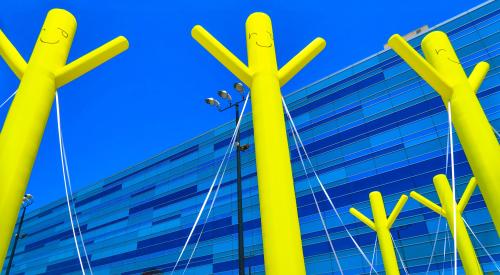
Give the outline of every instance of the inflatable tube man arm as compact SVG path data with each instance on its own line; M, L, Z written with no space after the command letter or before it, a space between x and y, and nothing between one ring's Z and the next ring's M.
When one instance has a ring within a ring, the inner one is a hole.
M396 205L387 219L387 229L390 229L394 223L408 199L407 195L402 195ZM355 208L351 208L350 207L349 212L374 231L377 231L376 227L374 222L359 211Z
M374 231L376 231L375 225L374 222L359 211L358 210L354 208L350 208L349 211L351 214L357 218L371 229Z
M56 86L58 88L72 81L104 63L114 57L128 49L129 44L126 38L122 36L116 38L96 49L59 69L55 74Z
M201 26L197 24L192 30L191 34L194 39L201 45L220 62L242 81L246 86L251 86L252 78L252 74L249 68L232 53L222 44Z
M410 197L411 197L423 205L427 207L435 212L439 215L446 216L444 209L425 197L415 191L413 191L410 193Z
M463 212L473 193L477 185L476 178L472 177L469 182L457 206L457 211L463 214ZM423 205L427 207L435 212L440 215L445 216L447 215L443 208L416 192L413 190L410 194L411 197ZM448 185L449 185L447 179L445 179Z
M466 189L465 189L463 194L457 206L457 211L460 211L460 213L464 213L463 212L471 197L477 185L477 181L476 181L475 177L472 177L467 185Z
M387 221L388 224L387 225L389 229L391 228L402 209L406 203L408 199L408 196L406 195L402 195L395 206L388 218Z
M432 65L427 62L418 52L414 50L412 46L408 44L404 38L397 34L395 34L389 39L388 44L402 59L406 61L409 66L414 70L435 90L440 94L442 98L446 101L451 97L451 87L441 76Z
M474 68L469 77L469 82L472 87L474 92L477 93L477 92L485 77L488 71L490 66L488 63L484 62L479 62Z
M280 86L283 86L292 78L304 67L313 59L325 48L326 44L325 40L322 38L316 38L279 70L278 75L280 83Z
M10 68L19 79L21 79L27 66L26 62L14 46L9 40L4 33L0 29L0 55L5 61Z

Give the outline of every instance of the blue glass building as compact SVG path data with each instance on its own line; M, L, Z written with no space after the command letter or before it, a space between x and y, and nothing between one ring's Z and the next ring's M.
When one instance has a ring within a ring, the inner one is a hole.
M375 233L351 216L347 210L353 206L366 214L370 213L368 195L370 191L381 191L390 210L400 196L414 190L438 202L432 182L433 175L445 172L447 137L447 114L440 97L391 50L384 50L287 96L286 100L314 164L348 227L367 255L372 256ZM88 187L75 194L78 215L94 272L98 274L135 274L153 270L170 272L186 239L230 139L234 126L233 121L223 125ZM432 28L447 32L468 74L479 61L489 61L491 68L477 95L492 125L500 130L500 83L498 74L500 70L500 3L493 0ZM22 229L29 236L19 241L12 270L13 274L50 274L79 273L80 268L72 236L65 200L61 199L28 214ZM218 198L196 252L187 270L187 274L237 274L237 218L235 161L233 155ZM438 221L437 215L410 199L391 231L409 273L425 274L432 250ZM291 137L290 142L304 251L308 274L331 274L338 269L324 233ZM245 246L246 266L254 274L264 274L254 150L242 152L243 168ZM370 270L333 213L317 183L312 182L345 274L368 274ZM463 215L495 260L500 261L500 242L482 198L477 189ZM450 273L452 254L449 235L442 224L431 266L431 274L441 274L443 268ZM455 157L458 195L462 192L472 173L461 148L458 143L455 147ZM247 114L242 121L242 142L253 144L251 115ZM474 239L478 255L485 271L494 271L495 267ZM185 256L178 269L180 275L193 246L189 245ZM424 34L420 34L409 42L417 48ZM381 257L377 252L376 271L383 271Z

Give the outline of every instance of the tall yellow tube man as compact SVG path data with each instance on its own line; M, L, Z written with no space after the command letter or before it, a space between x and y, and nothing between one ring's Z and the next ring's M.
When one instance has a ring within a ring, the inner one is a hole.
M446 218L452 235L454 236L455 232L454 225L455 225L454 218L456 217L456 227L457 250L466 274L471 274L478 275L483 274L482 270L477 258L473 245L471 241L464 222L462 218L462 214L469 200L472 195L477 184L476 180L473 176L469 182L458 204L456 204L449 182L444 174L441 174L434 177L433 180L439 199L441 203L441 207L414 191L410 193L410 196L439 215L441 215ZM453 211L456 209L456 216Z
M0 270L3 264L14 228L18 212L22 202L33 166L57 89L95 68L128 48L128 41L123 37L119 37L76 60L66 65L67 59L77 26L74 16L65 10L53 9L48 13L28 64L22 57L1 30L0 33L0 55L5 61L17 77L21 80L16 95L6 118L0 137Z
M249 16L246 22L246 31L248 58L248 67L243 63L204 29L198 25L192 29L192 37L251 89L256 159L265 265L266 274L275 275L286 275L305 274L305 269L292 173L282 104L280 87L284 85L323 49L326 43L322 38L317 38L278 71L271 20L266 14L258 12Z
M476 93L483 81L489 68L488 62L479 62L468 78L465 73L453 48L446 34L439 31L434 31L425 36L421 44L425 59L420 56L402 37L396 34L390 38L388 44L434 89L440 94L446 106L450 101L452 120L458 136L474 175L477 179L479 187L496 228L500 237L500 201L497 196L500 189L500 146L476 95Z
M387 216L382 196L380 192L371 192L369 195L370 202L373 215L373 221L354 208L350 208L350 213L353 215L366 225L377 233L377 237L382 256L385 272L387 274L400 274L391 234L390 229L404 206L408 198L406 195L402 195L389 216Z

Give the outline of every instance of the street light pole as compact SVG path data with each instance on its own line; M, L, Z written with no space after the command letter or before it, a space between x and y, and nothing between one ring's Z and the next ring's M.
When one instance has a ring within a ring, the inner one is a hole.
M242 192L241 166L241 150L242 148L240 144L240 129L238 128L236 136L236 144L237 174L237 183L238 217L238 243L239 275L245 275L244 257L244 253L243 220ZM239 103L235 103L236 117L236 126L239 122Z
M23 207L22 215L21 215L18 228L15 237L13 246L9 260L6 270L6 275L10 275L10 270L12 266L14 256L18 241L20 238L24 238L24 236L21 236L21 230L25 216L26 208L33 203L33 196L29 194L26 194L23 199L22 207Z
M238 128L235 141L236 149L237 173L237 194L238 216L238 259L239 275L245 275L245 269L244 260L245 256L244 251L244 235L243 237L244 229L243 225L242 186L241 159L241 152L246 151L249 147L248 143L242 146L240 143L240 129ZM217 100L210 98L205 99L205 102L210 105L217 107L218 111L221 112L234 107L235 109L235 122L236 126L238 126L240 114L239 109L239 104L245 100L243 84L239 83L235 83L234 88L242 95L242 99L234 103L232 101L232 97L226 91L222 90L218 92L220 97L229 101L229 105L221 110L220 104Z

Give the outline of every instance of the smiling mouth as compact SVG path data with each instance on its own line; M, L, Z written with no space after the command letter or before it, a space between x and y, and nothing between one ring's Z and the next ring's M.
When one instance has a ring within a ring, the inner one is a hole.
M40 42L48 44L55 44L59 43L59 40L55 41L56 42L45 41L41 38L40 37Z
M452 62L460 65L460 62L453 60L450 58L447 59Z
M257 45L261 47L269 48L272 47L272 44L266 45L262 45L257 42L256 41L256 45Z

